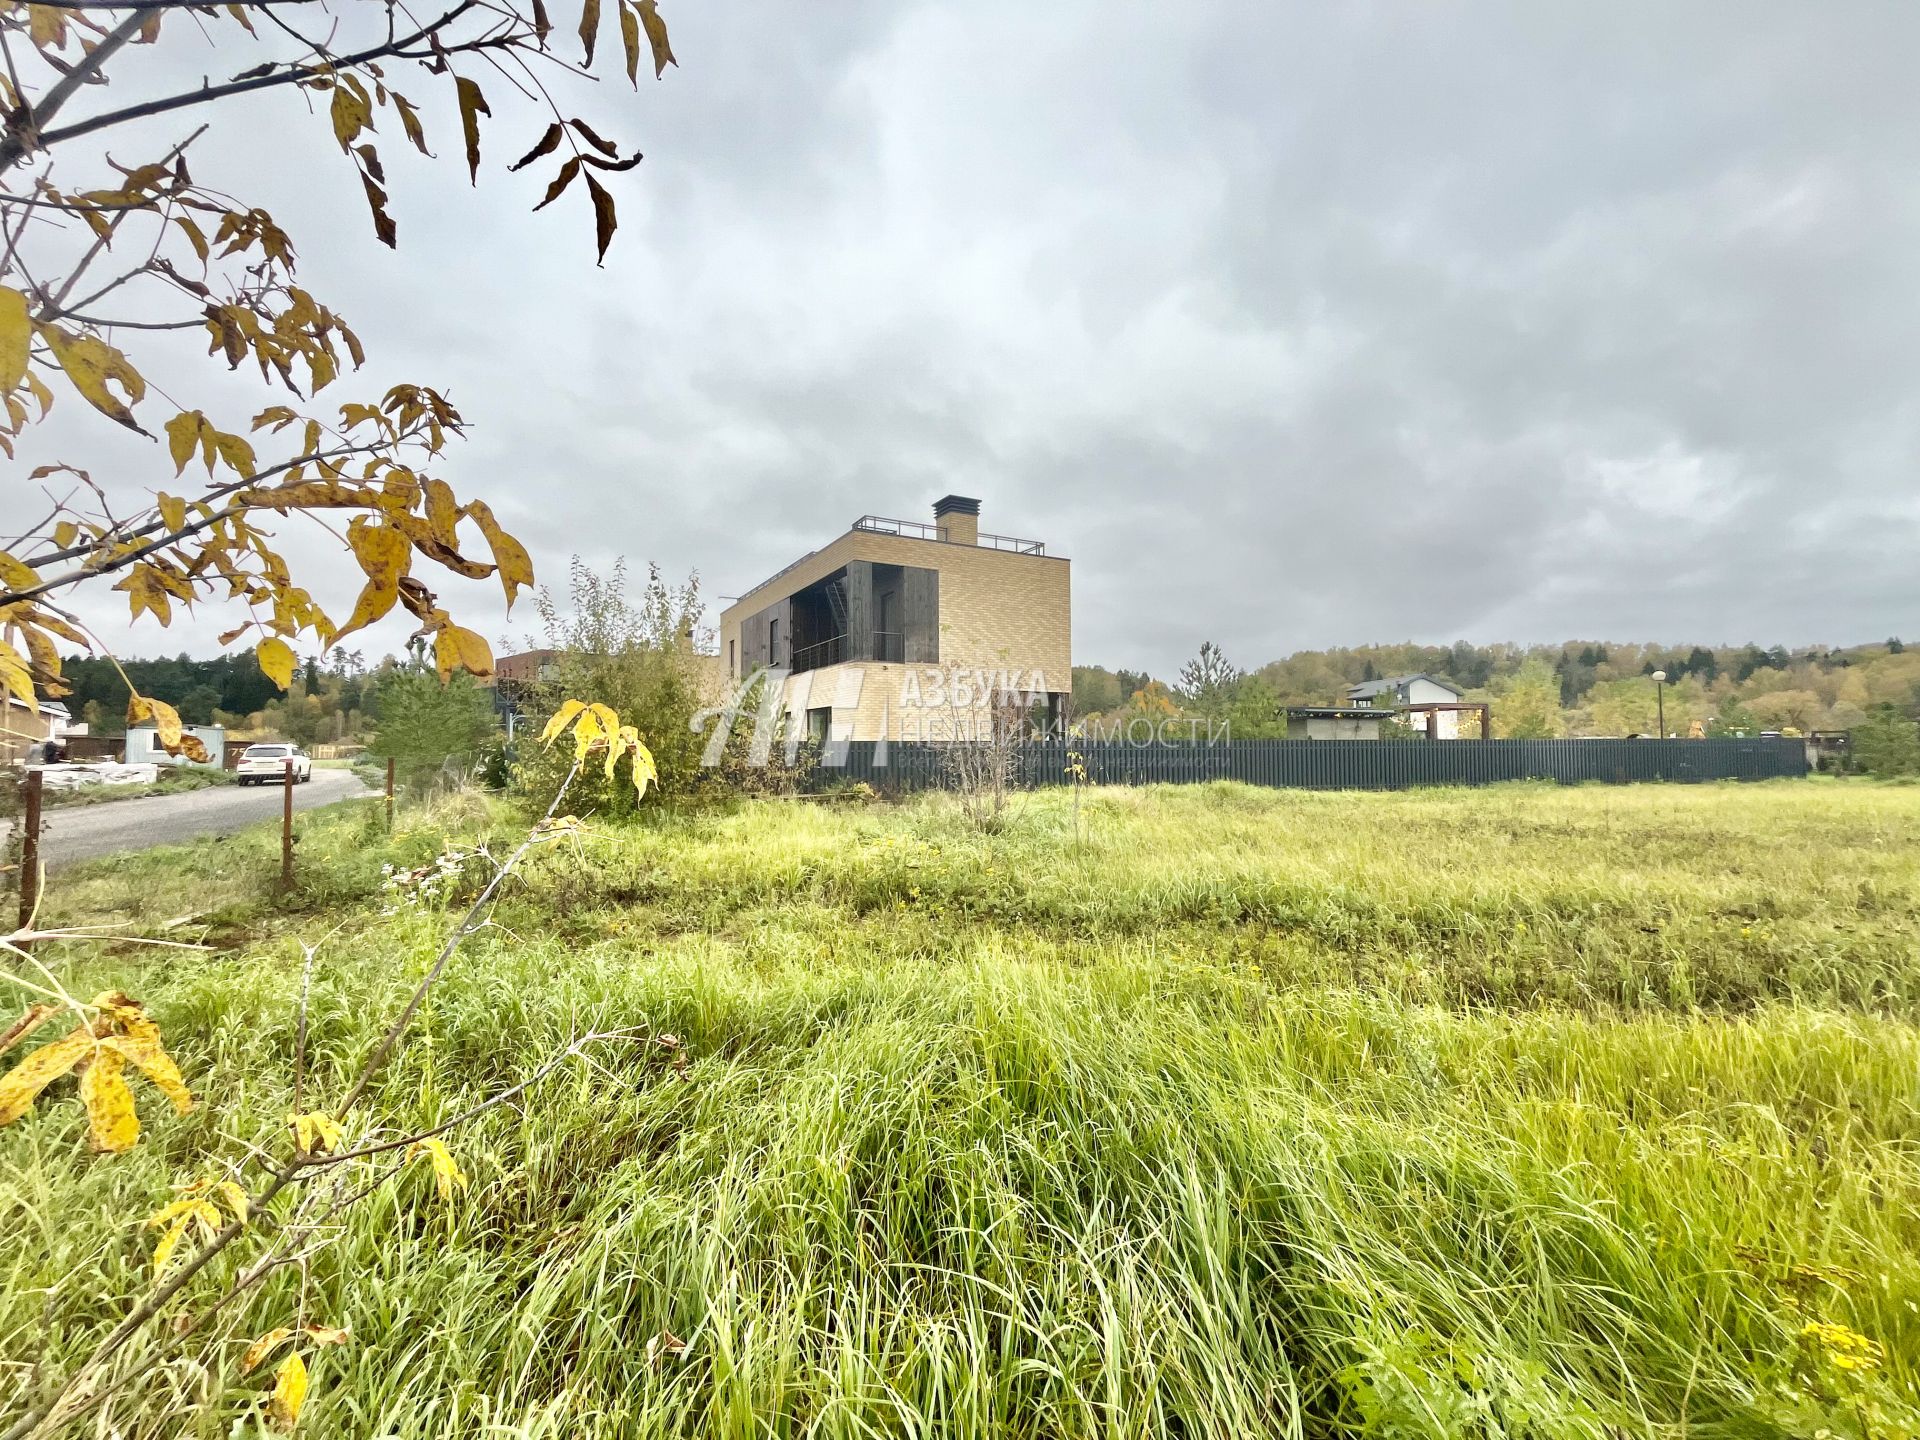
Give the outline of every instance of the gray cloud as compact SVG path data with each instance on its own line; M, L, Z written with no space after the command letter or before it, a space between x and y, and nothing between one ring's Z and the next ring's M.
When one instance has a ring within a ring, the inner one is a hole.
M446 107L433 115L440 164L409 161L387 140L403 246L392 256L373 245L351 176L319 124L282 96L214 138L201 172L271 163L264 196L304 241L305 280L350 315L376 353L357 393L404 375L446 385L477 425L446 473L521 530L550 579L572 551L700 568L716 594L740 591L868 511L918 517L946 489L982 495L987 528L1040 536L1075 560L1077 657L1168 668L1209 637L1249 665L1295 648L1386 639L1678 638L1851 641L1916 627L1920 431L1920 104L1910 84L1920 13L1900 4L1568 7L1058 4L776 6L734 0L667 10L683 66L658 85L596 87L589 117L649 152L621 192L622 230L605 271L594 270L585 205L529 217L538 178L464 180ZM510 154L533 118L497 102L491 153ZM485 586L447 586L494 633L504 624ZM220 617L185 632L204 646Z

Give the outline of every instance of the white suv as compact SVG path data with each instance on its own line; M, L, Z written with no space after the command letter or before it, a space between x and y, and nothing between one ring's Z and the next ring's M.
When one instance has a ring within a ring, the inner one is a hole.
M296 744L255 744L247 747L236 766L236 775L240 784L283 783L287 764L291 760L295 783L304 783L310 780L312 761Z

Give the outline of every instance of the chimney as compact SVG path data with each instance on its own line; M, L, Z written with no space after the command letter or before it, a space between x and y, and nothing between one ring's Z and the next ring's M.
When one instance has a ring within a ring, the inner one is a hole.
M974 498L950 494L936 501L933 507L936 525L941 539L950 543L978 545L978 518L980 510L980 500Z

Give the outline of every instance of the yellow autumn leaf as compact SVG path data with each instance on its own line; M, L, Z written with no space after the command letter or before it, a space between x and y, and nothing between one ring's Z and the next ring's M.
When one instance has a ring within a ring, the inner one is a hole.
M23 1116L46 1085L61 1075L80 1068L80 1096L88 1114L91 1144L97 1149L115 1154L136 1143L140 1128L124 1069L129 1061L140 1069L184 1113L191 1108L192 1101L175 1063L166 1055L157 1029L138 1005L121 991L107 991L94 999L100 1018L30 1055L0 1081L0 1126ZM0 1038L1 1052L50 1017L51 1007L36 1007Z
M201 411L182 411L164 426L168 440L170 457L176 465L176 476L182 473L186 464L191 460L198 445L201 432L206 423Z
M176 709L167 703L148 697L157 737L169 754L177 754L181 744L182 723Z
M213 1187L215 1192L224 1201L236 1220L244 1224L250 1216L250 1200L245 1190L235 1182L230 1180L219 1182Z
M213 431L211 435L211 443L220 460L244 479L252 479L256 472L256 461L254 449L247 440L240 436Z
M183 734L180 743L179 753L187 759L195 763L206 764L211 762L211 754L199 737L191 734Z
M510 611L519 589L532 587L535 579L531 558L522 544L499 524L490 507L483 501L474 500L465 507L465 512L479 526L491 549Z
M209 247L203 231L191 217L183 216L176 216L174 222L187 237L199 260L204 264L209 258Z
M4 551L0 551L0 583L14 590L30 588L38 583L38 577L33 569L24 562Z
M591 67L596 42L601 10L599 0L583 0L582 13L579 30L580 37L583 41L585 54L584 65Z
M461 118L467 158L470 169L470 183L477 183L477 170L480 158L479 115L492 115L478 84L468 77L456 76L456 95Z
M443 681L449 678L455 669L462 669L481 679L490 678L494 672L492 654L485 639L473 631L449 624L443 627L435 637L436 666Z
M338 1148L343 1137L341 1126L327 1112L315 1111L289 1117L289 1123L294 1133L298 1149L306 1154L324 1153Z
M196 1193L172 1202L145 1222L145 1228L158 1228L163 1232L154 1249L152 1263L156 1276L164 1270L182 1239L191 1228L197 1228L205 1239L217 1234L221 1227L220 1212L209 1202Z
M38 704L30 670L25 657L4 640L0 640L0 688L11 692L14 698L23 702L33 713L38 713Z
M168 531L179 531L187 524L187 503L184 498L175 496L162 492L157 496L157 508L163 524Z
M256 657L261 670L283 692L290 688L297 662L297 657L293 649L284 640L277 637L267 637L256 646Z
M397 92L390 92L390 97L395 109L400 115L406 136L423 155L430 155L423 129L416 110L408 100Z
M640 743L637 729L630 725L620 725L609 739L604 775L608 781L612 781L617 763L622 756L639 747Z
M29 4L27 7L31 42L38 48L64 49L67 37L67 24L65 14L59 7L51 5Z
M548 721L542 732L541 739L543 744L549 745L562 734L578 715L586 709L585 702L568 698Z
M333 129L344 153L362 130L372 126L371 104L364 91L352 77L343 75L336 80L330 112Z
M465 1188L469 1182L467 1177L459 1168L447 1146L440 1139L431 1137L417 1142L410 1147L407 1155L411 1158L424 1155L429 1161L433 1171L437 1193L443 1201L451 1201L456 1190Z
M678 65L672 52L665 23L658 13L657 0L638 0L637 8L648 38L656 71L656 79L660 78L668 64Z
M143 1017L140 1026L125 1033L106 1037L101 1043L117 1052L134 1065L169 1100L178 1114L187 1114L194 1108L191 1094L176 1063L165 1050L157 1028Z
M625 0L619 6L619 18L625 55L626 68L630 84L637 86L637 77L640 55L640 29L636 11Z
M176 1219L168 1226L155 1246L152 1258L152 1264L156 1277L164 1270L192 1221L192 1215L187 1215Z
M295 1332L292 1328L282 1326L273 1329L251 1343L241 1359L240 1370L243 1375L250 1374L279 1346L292 1338Z
M276 1371L275 1385L269 1401L269 1416L276 1427L290 1432L296 1427L308 1393L309 1375L305 1363L298 1354L289 1356Z
M81 1070L79 1090L89 1121L89 1142L92 1149L104 1153L123 1153L137 1143L140 1127L132 1093L124 1078L125 1058L115 1050L103 1046Z
M621 724L616 712L603 703L593 702L587 706L587 713L576 727L576 759L584 760L595 742L604 742L608 745L610 762ZM611 762L607 773L611 777Z
M28 1055L0 1080L0 1126L9 1124L26 1114L42 1090L55 1079L70 1072L94 1051L94 1039L86 1028L77 1028L65 1036Z
M601 725L594 706L588 705L574 723L573 730L576 764L584 761L596 742L602 738Z
M41 610L30 614L31 623L34 627L67 640L72 644L84 646L89 643L87 636L77 628L51 613Z
M29 302L23 293L8 287L0 287L0 393L11 392L23 381L27 373L32 331Z
M449 547L457 545L457 524L460 512L451 487L444 481L428 477L423 486L426 518L434 536Z
M643 799L650 784L658 784L658 773L656 763L649 748L636 735L631 754L632 780L636 790L636 800Z
M39 419L45 419L52 407L54 398L50 389L30 370L25 377L24 383L38 403L40 411Z
M120 350L96 336L71 334L54 325L39 324L34 327L52 351L59 365L82 396L108 417L140 433L147 433L136 421L129 406L143 400L147 382ZM117 386L126 398L115 395L109 386Z
M298 1337L303 1337L315 1346L328 1347L346 1345L352 1337L346 1329L307 1324L296 1330L285 1326L277 1327L252 1342L243 1355L240 1366L242 1375L251 1374L276 1350L285 1343Z
M160 573L152 564L142 563L133 566L125 577L112 588L129 595L130 619L137 620L141 614L149 612L155 615L163 626L169 625L171 618L171 600Z
M34 624L21 624L20 632L27 646L32 669L47 681L50 687L61 683L58 679L62 668L57 649L45 631L38 627L51 618L37 612L28 612L33 615ZM53 690L53 694L64 693L64 690Z
M357 562L368 578L349 621L335 636L336 640L377 620L390 611L398 599L400 579L407 573L411 548L407 535L396 527L375 524L361 516L349 523L348 540Z

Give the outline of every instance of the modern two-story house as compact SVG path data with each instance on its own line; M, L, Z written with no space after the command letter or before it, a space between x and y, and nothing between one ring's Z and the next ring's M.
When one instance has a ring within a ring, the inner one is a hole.
M1421 673L1358 683L1347 688L1347 699L1350 705L1396 706L1421 716L1420 724L1429 738L1450 740L1460 738L1458 714L1455 710L1427 708L1461 703L1464 692L1452 684Z
M817 739L944 739L965 732L984 706L1014 696L1043 720L1063 715L1071 689L1070 562L1034 540L981 532L979 500L950 494L934 504L932 524L865 515L839 536L746 592L721 613L721 661L735 684L763 669L785 673L785 709Z

